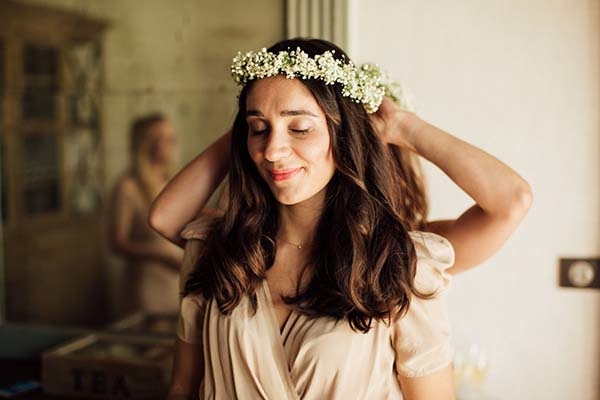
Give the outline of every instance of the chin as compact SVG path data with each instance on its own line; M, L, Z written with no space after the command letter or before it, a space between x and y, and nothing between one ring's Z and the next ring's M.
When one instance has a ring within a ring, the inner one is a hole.
M300 204L308 202L318 201L324 200L324 190L322 189L314 192L304 193L306 192L300 193L296 190L295 192L291 191L287 193L281 193L272 192L277 202L282 205L291 206Z
M306 197L302 197L295 195L289 196L285 195L285 196L273 194L277 202L283 205L289 205L287 206L298 204L302 202L307 199Z

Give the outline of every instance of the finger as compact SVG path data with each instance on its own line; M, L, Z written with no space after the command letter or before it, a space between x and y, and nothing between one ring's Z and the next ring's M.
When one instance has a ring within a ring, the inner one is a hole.
M376 131L379 133L383 130L384 125L381 119L376 115L371 115L371 118L372 124Z
M386 115L390 113L392 111L395 104L388 96L384 97L378 111L379 113L380 111L380 115Z

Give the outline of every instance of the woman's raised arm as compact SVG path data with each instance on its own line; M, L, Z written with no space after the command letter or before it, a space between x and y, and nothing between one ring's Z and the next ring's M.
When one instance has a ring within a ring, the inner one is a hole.
M528 183L510 167L486 152L426 122L413 113L403 111L389 99L385 98L373 121L383 140L390 144L409 149L435 164L477 203L456 219L429 222L427 230L437 233L447 238L455 249L455 264L448 272L456 274L479 264L495 253L515 230L526 214L532 202L532 191Z
M152 203L148 217L148 222L152 228L170 241L183 248L185 242L179 235L184 226L200 214L207 201L226 175L229 163L229 157L231 137L231 130L229 130L183 168L166 186Z

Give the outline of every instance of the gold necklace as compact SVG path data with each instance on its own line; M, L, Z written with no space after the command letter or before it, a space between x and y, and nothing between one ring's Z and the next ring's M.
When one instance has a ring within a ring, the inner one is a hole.
M304 244L299 244L291 242L287 240L279 238L281 239L278 240L280 240L287 243L292 245L296 247L297 249L301 249L303 245Z

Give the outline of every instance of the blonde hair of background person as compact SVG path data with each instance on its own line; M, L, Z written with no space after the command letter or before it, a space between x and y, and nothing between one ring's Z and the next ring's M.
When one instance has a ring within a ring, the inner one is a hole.
M130 131L130 164L128 170L120 177L115 185L112 196L110 240L112 250L126 259L127 268L118 299L118 314L142 310L152 312L176 312L178 305L178 276L183 254L181 249L164 239L149 227L147 220L151 202L173 176L177 158L177 137L172 123L163 114L153 113L138 118L132 123Z
M273 265L262 265L263 282L268 282L268 291L259 284L248 284L249 290L259 297L272 291L273 309L281 328L300 305L283 300L303 290L305 282L302 267L308 259L293 250L292 242L299 250L324 245L312 242L315 226L311 225L308 204L314 204L313 198L304 199L269 180L269 168L304 165L297 188L314 187L327 172L315 171L310 151L297 135L295 125L307 124L314 135L321 134L326 122L337 124L319 104L326 104L315 93L315 84L298 79L286 80L278 76L253 81L243 88L233 132L229 131L186 166L168 185L153 204L149 220L152 226L173 242L182 245L186 242L179 234L189 221L198 216L204 204L224 176L235 152L237 158L247 150L279 204L280 224L269 240L274 244ZM415 241L417 263L416 278L429 281L439 288L445 287L448 273L456 274L478 265L498 250L526 215L532 200L531 190L527 182L508 166L489 154L426 122L413 113L404 111L385 98L364 134L376 132L383 143L388 145L405 177L416 177L408 154L425 158L435 164L476 202L454 220L419 222L418 216L408 214L398 232L399 236L417 228L423 233L411 232L410 238L423 237L425 242ZM247 360L244 350L235 346L241 338L225 336L213 341L221 317L215 311L214 297L197 297L191 289L198 287L201 293L227 299L203 277L227 276L228 271L215 271L215 265L202 264L208 254L216 261L214 247L223 246L211 235L206 248L192 228L187 235L185 268L192 268L181 307L183 325L177 340L171 398L196 398L202 381L208 376L208 384L223 390L235 390L238 395L278 389L277 382L271 382L271 374L289 375L288 366L270 362L278 355L266 343L273 333L263 326L265 336L247 338L243 341L260 360L235 372L229 370L229 364L215 370L214 359L229 360L220 353ZM443 298L426 299L417 295L412 298L406 315L397 322L405 328L398 334L395 351L403 356L395 361L398 385L405 400L454 398L451 369L448 361ZM341 56L344 52L326 41L297 39L278 43L268 50L274 53L283 49L300 47L312 56L333 49ZM443 348L444 360L434 359L422 375L401 373L411 368L405 363L407 358L417 364L428 359L427 349L419 347L419 339ZM322 386L331 395L351 388L356 394L367 389L360 386L360 375L354 380L335 374L348 387ZM312 385L304 386L311 394L306 398L329 398L325 393L317 394L323 376L311 376ZM398 195L419 198L420 183L405 179L402 189L415 191ZM218 310L235 313L236 307L245 306L245 298L233 300L233 311L230 303L218 303ZM366 358L353 360L353 369L368 375L372 370ZM308 124L306 116L281 110L291 105L310 112L317 117ZM313 366L328 365L323 374L338 372L335 358ZM236 205L239 187L230 187L230 205ZM355 226L366 237L377 227ZM358 119L365 118L364 111L355 109L349 113ZM230 170L238 175L250 170L236 165ZM225 225L236 220L236 215L225 213ZM337 97L338 107L353 107L350 103ZM385 352L389 343L383 342L374 352ZM291 390L286 398L305 397ZM390 165L365 165L367 169L384 168ZM254 380L244 380L246 372L256 374ZM295 319L309 327L313 320ZM347 253L352 253L353 242L347 242ZM241 135L249 135L246 150ZM355 344L344 350L345 355L359 345ZM384 327L374 322L376 332ZM378 386L370 386L368 390L381 390ZM426 265L435 273L427 275ZM270 374L262 368L273 366ZM215 235L224 233L218 226ZM256 243L256 238L248 237L249 242ZM246 107L252 111L243 116ZM202 225L197 218L192 224ZM329 168L323 160L319 165ZM387 385L394 385L383 378Z

